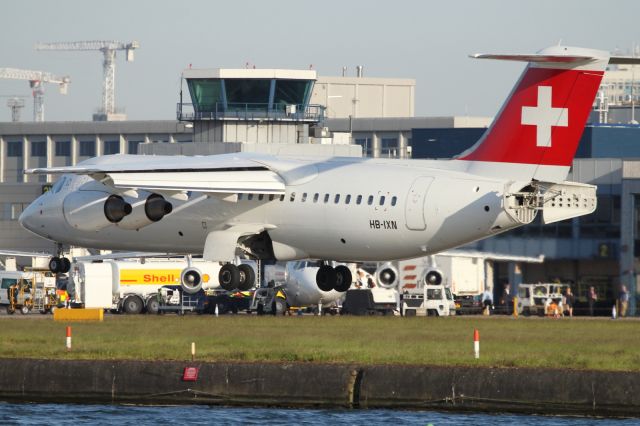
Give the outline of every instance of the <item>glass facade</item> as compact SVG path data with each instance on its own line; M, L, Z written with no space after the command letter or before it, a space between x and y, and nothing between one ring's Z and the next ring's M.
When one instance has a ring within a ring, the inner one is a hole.
M71 155L71 145L70 141L56 141L55 144L55 156L68 157Z
M295 114L301 115L307 113L308 105L314 81L310 80L264 79L213 79L195 79L187 79L188 86L196 116L200 118L210 118L228 115L239 117L244 113L250 114L249 118L253 117L268 116L272 114L280 114L284 116ZM314 114L321 112L314 110Z
M80 141L79 144L79 155L81 156L94 157L96 154L95 141L91 140L89 141Z
M104 141L103 152L104 155L117 154L120 152L120 142L117 140L107 140L109 141Z
M46 142L44 141L34 141L32 142L31 143L31 156L38 157L46 157Z
M22 157L23 154L22 149L22 142L20 141L11 141L7 143L7 156L10 157Z

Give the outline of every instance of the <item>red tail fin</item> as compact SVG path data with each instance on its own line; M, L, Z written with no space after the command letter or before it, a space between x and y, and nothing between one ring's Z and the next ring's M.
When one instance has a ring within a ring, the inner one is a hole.
M476 55L481 58L529 61L529 64L493 123L481 140L471 149L460 156L459 160L470 161L469 172L478 174L505 177L517 180L530 180L559 181L564 180L570 167L610 55L606 52L587 49L563 47L551 47L535 55Z

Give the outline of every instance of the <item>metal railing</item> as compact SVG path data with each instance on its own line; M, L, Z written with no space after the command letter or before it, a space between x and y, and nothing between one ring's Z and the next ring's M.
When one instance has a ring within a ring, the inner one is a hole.
M195 108L193 103L177 103L177 120L182 121L217 120L258 120L291 121L319 122L324 120L324 115L325 107L321 105L310 105L282 104L271 105L262 103L216 103L212 105L207 105L206 108Z

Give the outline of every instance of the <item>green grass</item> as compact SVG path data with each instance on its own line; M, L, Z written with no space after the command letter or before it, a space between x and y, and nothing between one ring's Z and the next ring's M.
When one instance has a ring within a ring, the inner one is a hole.
M632 320L586 319L515 319L503 317L415 318L381 317L289 317L225 316L219 317L190 315L183 317L167 316L109 316L101 323L66 323L40 317L26 318L0 317L0 358L113 359L172 360L190 360L191 341L196 343L196 359L206 361L285 361L378 364L473 365L508 367L533 367L640 371L640 323ZM479 330L481 339L481 360L474 360L472 339L474 327ZM65 328L71 324L73 335L73 350L65 351Z

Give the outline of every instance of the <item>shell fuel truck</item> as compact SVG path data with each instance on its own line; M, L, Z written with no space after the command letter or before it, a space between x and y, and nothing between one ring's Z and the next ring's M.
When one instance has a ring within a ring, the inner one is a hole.
M186 261L170 260L159 261L147 259L144 263L138 261L106 260L97 263L85 262L74 262L71 275L74 282L79 299L85 308L101 308L121 313L134 314L145 312L153 314L158 312L158 304L157 295L160 288L167 285L180 285L181 273L188 265ZM199 261L195 259L190 263L202 272L203 290L214 289L219 287L217 276L221 266L216 262Z

